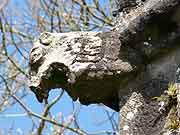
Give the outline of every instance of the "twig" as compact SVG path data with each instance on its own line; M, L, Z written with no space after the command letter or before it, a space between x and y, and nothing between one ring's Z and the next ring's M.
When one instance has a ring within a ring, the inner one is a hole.
M49 104L47 104L45 108L42 116L45 117L47 116L50 109L53 105L57 103L62 96L64 92L64 90L61 90L63 91L59 94L61 95L59 95ZM41 135L42 132L44 128L45 124L45 120L41 119L40 125L39 126L37 130L37 134L40 135Z
M0 17L0 29L2 33L2 42L3 48L5 52L5 54L12 64L22 73L27 77L28 77L28 74L14 61L9 55L6 49L6 38L4 29L2 20Z
M107 110L105 110L106 113L110 123L111 123L112 128L114 131L118 130L118 127L113 118L114 112L111 116Z
M9 86L7 80L3 77L5 76L0 75L0 77L3 81L5 83L6 89L7 94L11 96L12 95L15 93L12 93L12 91ZM27 113L29 115L32 121L34 127L35 125L36 127L36 125L32 117L31 117L32 116ZM14 104L13 102L12 104ZM22 97L23 97L23 96L22 95ZM20 99L19 98L19 100L20 100Z
M9 1L10 0L3 0L2 2L1 0L0 11L1 11L8 5Z
M68 126L64 124L61 124L57 122L56 121L46 117L42 116L31 111L18 97L12 94L12 96L11 94L12 98L16 100L26 112L30 115L40 119L48 122L54 125L56 125L60 127L63 127L76 133L80 135L86 135L86 132L82 130L78 129L75 129Z

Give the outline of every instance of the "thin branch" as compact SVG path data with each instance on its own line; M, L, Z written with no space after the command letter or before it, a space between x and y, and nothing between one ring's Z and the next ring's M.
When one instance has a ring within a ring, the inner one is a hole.
M107 110L105 110L106 113L110 123L111 123L112 129L115 131L119 130L118 129L118 127L113 118L114 112L111 116Z
M60 127L63 127L74 132L79 134L80 135L86 135L86 132L82 130L78 129L75 129L63 124L61 124L57 122L56 121L46 117L44 117L33 112L21 101L18 97L12 94L11 97L12 95L13 99L15 99L21 106L28 114L40 119L41 119L50 123L54 125L56 125Z
M27 60L29 59L25 57L25 56L18 46L15 40L13 32L12 26L10 26L10 25L5 17L3 12L2 11L2 15L5 21L7 26L9 29L11 39L12 43L15 47L16 49L22 57L26 60Z
M91 15L93 15L91 16L98 20L102 22L103 23L108 24L110 26L115 26L111 23L112 21L106 18L101 18L94 14L93 11L88 7L90 6L87 6L86 2L83 0L85 2L84 6L85 4L87 8L87 12ZM80 6L80 7L84 5L83 4L76 0L73 1Z
M5 76L0 75L0 78L4 81L6 88L7 91L6 91L9 97L10 96L14 94L12 90L10 88L7 81L4 77ZM30 117L32 121L33 126L37 126L36 125L33 119L32 119L31 115L28 114L30 113L27 113ZM20 100L20 99L19 98L19 100Z
M47 104L42 115L43 117L47 117L49 111L52 107L52 106L58 102L62 96L64 92L64 90L62 90L60 94L61 95L59 95L49 104ZM39 126L37 130L37 134L40 135L41 135L42 132L44 128L45 124L45 120L41 119L40 125Z
M0 6L0 12L8 5L9 1L10 0L3 0L3 1Z
M28 75L17 63L13 60L12 59L9 55L6 48L6 40L5 31L4 31L2 19L0 17L0 29L2 33L2 43L5 53L5 54L12 64L22 73L27 77L28 77Z

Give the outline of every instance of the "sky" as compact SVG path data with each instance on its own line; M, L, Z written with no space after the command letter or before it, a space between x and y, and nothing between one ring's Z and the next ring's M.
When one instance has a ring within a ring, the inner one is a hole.
M82 105L77 101L73 102L75 105L76 110L79 110L78 121L81 128L88 132L93 132L105 130L110 131L112 131L111 123L108 120L105 110L109 111L111 115L114 111L107 107L101 106L100 106L93 104L88 106ZM13 135L17 134L18 135L17 131L21 130L23 135L27 133L30 129L31 131L32 124L31 126L32 122L26 115L24 117L23 114L26 112L17 104L10 108L2 114L0 114L0 129L3 129L5 133L11 128L18 130L13 133ZM51 110L51 113L55 116L62 115L64 116L64 120L65 122L72 113L73 113L72 107L72 100L68 95L66 92L64 95L58 102ZM28 97L24 98L23 102L26 103L29 108L34 112L41 114L43 110L43 105L39 103L38 102L32 92L29 92ZM60 89L57 89L50 92L50 96L48 100L50 101L60 93ZM44 131L43 135L48 135L49 131L52 128L49 128ZM115 112L114 119L118 121L118 114L119 113ZM49 124L47 125L50 127L53 125ZM17 115L22 114L22 116Z
M107 107L105 107L101 105L97 105L93 104L88 106L81 105L78 101L74 102L72 100L66 92L65 93L58 103L51 109L51 111L54 117L63 116L64 120L66 122L73 112L73 102L75 106L75 110L79 110L79 114L77 118L79 124L82 129L88 132L93 132L100 131L104 130L111 131L112 129L111 123L108 120L105 110L109 112L110 114L114 114L113 117L116 122L118 122L118 112L116 112ZM32 126L32 121L28 118L27 117L25 112L19 104L16 104L12 107L8 108L5 112L1 113L0 114L0 129L2 129L4 133L4 134L8 134L9 129L13 128L14 129L12 134L15 135L26 135L31 128ZM41 114L43 110L43 104L41 104L36 100L35 95L31 92L29 90L28 95L23 100L32 111L36 113ZM20 8L24 8L26 0L11 0L11 6L19 6ZM50 101L54 98L59 94L61 90L57 89L50 92L50 96L48 100ZM44 130L43 135L48 135L52 129L52 125L48 124L46 129ZM35 118L35 122L38 123L39 120ZM101 4L104 4L105 1L101 0ZM11 51L10 47L8 51Z

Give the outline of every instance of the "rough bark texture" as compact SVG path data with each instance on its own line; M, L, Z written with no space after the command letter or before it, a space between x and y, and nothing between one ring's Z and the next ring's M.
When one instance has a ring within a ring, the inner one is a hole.
M93 103L102 103L117 111L120 109L121 120L120 123L120 134L127 135L155 135L168 133L168 129L164 131L168 116L168 112L162 113L159 109L158 102L152 100L153 97L161 95L167 88L169 82L176 82L176 72L177 68L180 63L180 4L180 0L147 0L143 2L138 2L134 5L129 7L128 12L120 12L118 16L116 28L109 32L81 32L59 33L52 33L44 32L34 43L30 56L30 88L36 95L37 99L41 102L45 99L47 99L49 91L54 88L62 88L66 90L72 98L74 100L79 99L81 103L87 105Z

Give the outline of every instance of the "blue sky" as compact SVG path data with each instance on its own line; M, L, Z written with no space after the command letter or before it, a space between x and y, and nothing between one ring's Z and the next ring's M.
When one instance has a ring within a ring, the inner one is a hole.
M77 109L80 107L80 111L78 117L78 121L80 125L80 127L86 131L91 132L93 132L101 130L106 130L111 131L112 129L111 125L107 119L107 116L105 112L105 108L112 114L114 111L108 108L102 106L92 105L87 106L81 105L80 106L78 102L74 102ZM25 116L19 116L15 117L9 116L10 117L5 117L6 115L15 114L24 114L25 111L17 104L10 108L2 114L0 114L0 129L2 129L6 132L13 126L14 129L19 129L19 128L24 132L26 132L22 134L26 134L31 128L31 120ZM72 107L72 101L70 97L69 97L67 93L65 93L63 97L60 100L51 110L52 114L55 116L62 113L66 122L67 117L73 112ZM28 96L23 100L28 106L32 111L40 114L43 110L43 105L37 102L33 93L30 92ZM61 92L58 89L51 92L49 100L50 101L57 95ZM118 121L118 113L116 112L114 116L114 119ZM48 134L50 129L51 128L49 128L44 131L44 135ZM13 135L17 134L17 132L14 132ZM51 124L48 124L49 127L51 127ZM34 119L37 121L38 123L38 119Z
M81 105L77 102L72 102L72 99L67 95L69 94L65 93L58 103L51 109L53 116L58 116L59 114L63 114L64 120L65 122L68 118L70 114L71 115L73 111L72 107L74 103L76 108L78 109L80 107L80 111L77 119L82 129L88 132L93 132L101 130L112 130L112 128L111 123L107 120L107 116L105 112L106 109L110 114L114 113L114 118L117 123L118 119L118 113L106 107L105 107L98 105L91 105L87 106ZM15 117L11 115L22 114L26 113L25 112L19 105L20 104L16 104L12 107L8 108L5 112L1 113L0 114L0 129L3 129L6 135L10 128L17 129L12 132L13 135L17 135L21 133L22 130L23 134L27 134L28 131L31 130L32 125L32 121L26 116L17 116ZM23 99L23 102L27 104L30 109L34 112L41 114L43 110L43 104L40 104L36 99L33 93L29 91L28 96ZM13 7L17 7L21 9L26 8L25 3L26 0L11 0L10 6ZM53 90L50 94L49 101L50 101L60 93L60 90ZM51 124L48 124L48 128L44 130L43 135L47 135L50 131ZM100 0L101 4L103 5L107 0ZM39 120L35 118L37 124ZM14 47L8 49L8 51L12 51L10 50Z

